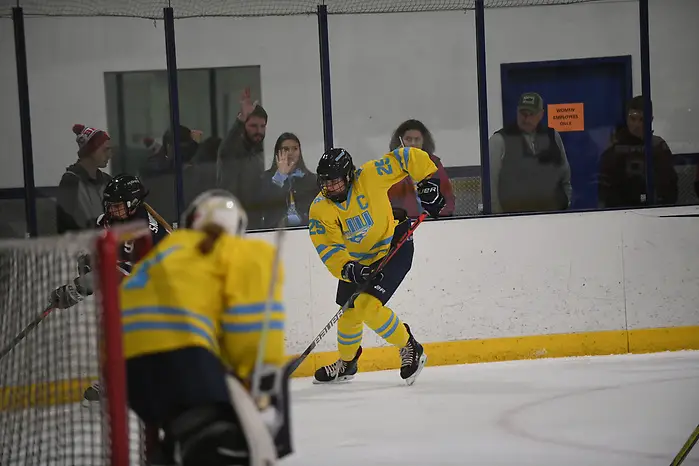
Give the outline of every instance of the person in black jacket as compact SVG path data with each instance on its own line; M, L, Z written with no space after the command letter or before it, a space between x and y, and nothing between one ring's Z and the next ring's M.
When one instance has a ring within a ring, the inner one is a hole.
M303 159L300 140L294 133L283 133L276 141L274 151L275 155L270 169L264 172L262 179L263 206L262 223L262 228L276 228L284 217L286 221L285 226L292 226L307 225L310 206L319 191L315 175L306 166Z

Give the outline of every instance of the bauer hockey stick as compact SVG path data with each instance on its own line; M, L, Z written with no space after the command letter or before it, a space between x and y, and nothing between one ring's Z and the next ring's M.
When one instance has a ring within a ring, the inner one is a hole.
M380 273L387 263L395 254L402 245L409 239L420 224L424 221L428 214L427 212L422 212L404 235L395 246L382 260L369 277L345 303L316 337L312 343L308 347L288 368L288 377L290 377L307 357L311 354L317 345L337 322L350 306L359 294L365 291L370 286L373 279Z

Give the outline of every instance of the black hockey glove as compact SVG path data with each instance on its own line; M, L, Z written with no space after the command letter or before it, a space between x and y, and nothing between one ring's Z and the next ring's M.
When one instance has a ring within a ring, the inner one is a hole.
M374 269L374 266L363 265L356 261L351 261L346 263L342 270L341 274L344 279L353 283L360 285L366 282L369 278ZM380 281L383 279L383 273L381 272L373 279Z
M439 214L446 204L446 200L440 191L440 178L434 177L421 181L417 186L417 191L422 206L433 218L438 218Z

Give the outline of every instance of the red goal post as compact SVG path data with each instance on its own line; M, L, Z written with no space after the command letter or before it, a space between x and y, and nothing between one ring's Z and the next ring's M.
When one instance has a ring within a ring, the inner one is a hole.
M11 345L11 350L0 357L0 461L1 465L111 466L146 465L146 435L144 427L127 405L126 373L122 347L122 330L119 300L119 285L123 277L120 267L120 252L126 242L133 244L132 263L144 256L152 247L151 233L146 222L136 222L102 230L94 230L36 239L0 240L0 346ZM77 259L89 253L95 281L94 294L68 309L47 309L49 297L53 290L74 280L78 274ZM99 380L103 395L101 402L86 403L83 399L84 390Z

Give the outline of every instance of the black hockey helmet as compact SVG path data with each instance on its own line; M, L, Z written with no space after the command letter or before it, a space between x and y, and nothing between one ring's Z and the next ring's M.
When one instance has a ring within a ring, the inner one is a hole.
M317 169L317 179L321 194L325 197L335 202L344 202L347 198L350 186L354 179L355 169L351 156L345 149L339 148L331 148L323 154L319 161Z
M104 213L107 219L111 221L125 220L131 217L144 200L148 193L147 189L136 176L125 174L119 174L110 180L106 186L104 191L102 200Z

